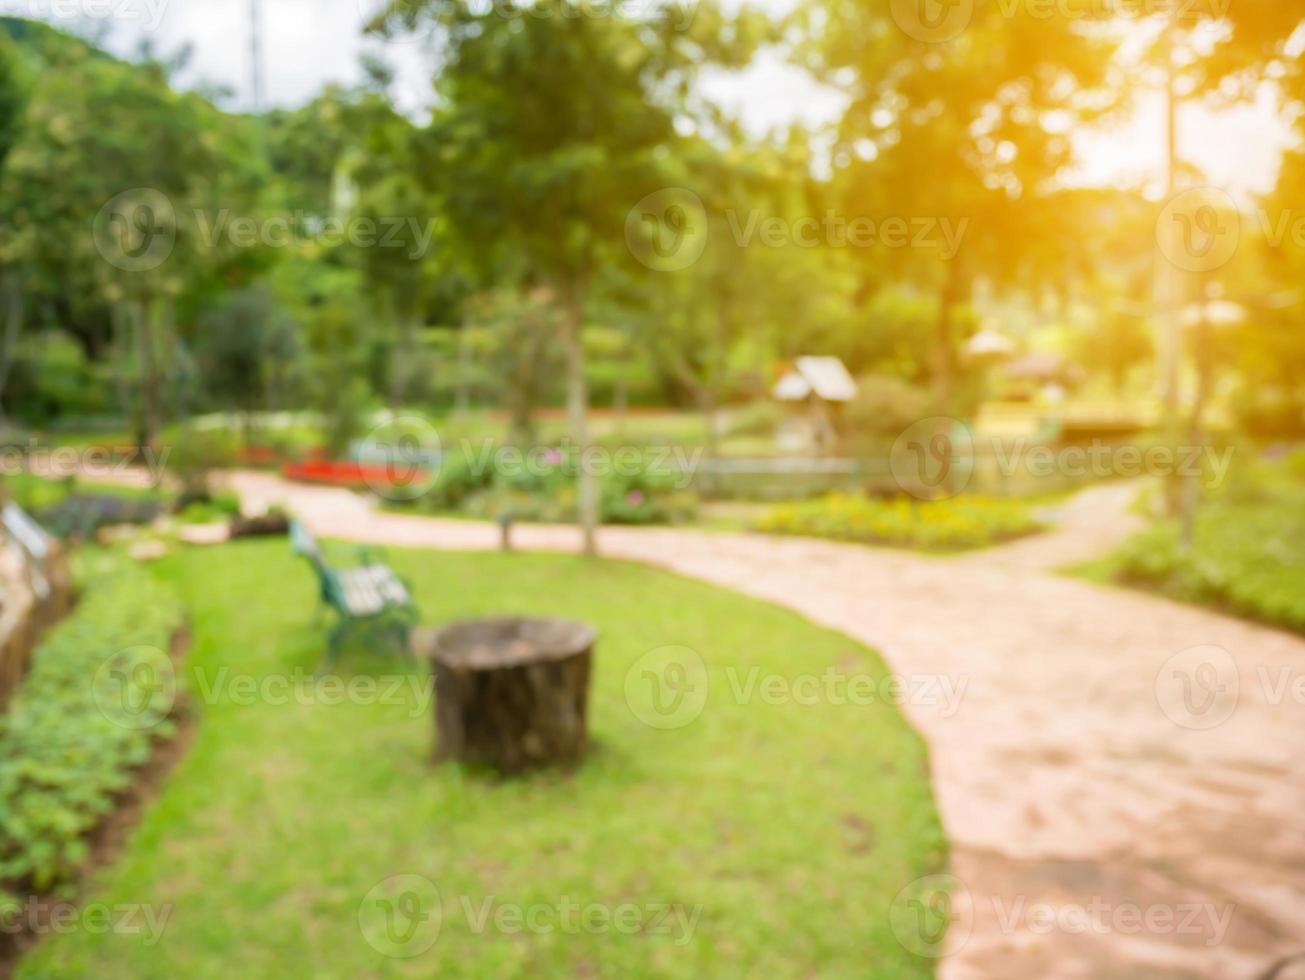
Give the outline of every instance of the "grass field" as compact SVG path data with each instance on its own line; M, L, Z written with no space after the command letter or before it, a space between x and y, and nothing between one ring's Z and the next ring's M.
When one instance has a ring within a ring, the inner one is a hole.
M1183 601L1201 604L1305 634L1305 451L1282 460L1249 464L1225 487L1210 495L1198 511L1192 548L1186 554L1180 546L1180 534L1176 521L1162 521L1126 542L1115 554L1073 570L1086 577L1149 589Z
M323 631L311 623L315 600L312 576L280 540L177 552L153 568L176 584L191 613L191 699L200 716L197 738L115 864L101 871L84 897L107 904L172 905L161 940L149 948L138 935L74 933L50 937L22 962L19 976L176 977L286 976L557 977L929 977L934 963L911 955L896 941L887 919L894 897L910 880L944 867L947 851L932 799L923 744L893 706L768 703L737 695L726 674L753 668L791 678L831 667L881 678L886 669L874 652L777 608L639 566L546 555L457 555L393 550L389 560L412 580L425 622L508 611L582 617L601 627L591 702L592 755L578 771L504 781L453 766L431 767L433 728L423 684L398 686L394 698L282 704L276 695L248 700L238 674L260 681L310 672L322 656ZM443 922L436 942L412 959L383 956L360 931L360 906L374 887L395 875L419 875L437 885ZM688 646L702 655L710 682L702 713L681 727L661 730L644 723L652 694L638 685L643 654L666 645ZM603 909L637 908L634 931L562 928L566 902ZM344 657L343 670L392 675L394 661L356 653ZM543 909L535 921L555 928L518 931L501 909ZM651 909L673 910L658 924Z

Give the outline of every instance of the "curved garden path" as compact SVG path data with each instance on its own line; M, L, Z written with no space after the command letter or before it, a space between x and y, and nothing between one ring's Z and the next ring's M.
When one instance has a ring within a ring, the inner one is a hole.
M956 916L938 972L943 978L1254 978L1281 956L1305 949L1305 640L1198 609L1054 574L1053 568L1105 552L1135 526L1125 507L1135 487L1109 486L1086 491L1060 508L1058 531L979 553L949 559L821 541L670 529L607 528L599 539L604 555L651 563L789 607L881 650L891 670L910 679L944 678L966 685L957 709L909 700L904 709L931 747L933 786L952 849ZM292 485L270 474L240 471L225 477L251 511L284 503L318 533L342 539L448 549L496 548L499 530L489 524L386 513L348 491ZM519 549L575 550L579 535L570 527L525 525L513 531Z

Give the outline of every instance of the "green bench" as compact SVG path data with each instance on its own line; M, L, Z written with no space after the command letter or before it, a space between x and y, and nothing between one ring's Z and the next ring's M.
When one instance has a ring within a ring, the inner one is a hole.
M339 618L329 634L326 667L334 666L345 634L353 627L361 625L396 641L404 655L410 655L410 631L419 618L408 584L386 565L373 560L368 549L360 549L360 565L339 569L327 563L315 538L300 521L291 521L290 538L293 551L309 561L317 575L321 609L331 608Z

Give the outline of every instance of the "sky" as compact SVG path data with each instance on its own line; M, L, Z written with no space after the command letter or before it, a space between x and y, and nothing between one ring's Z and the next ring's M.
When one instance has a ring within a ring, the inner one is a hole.
M362 37L362 25L381 0L261 0L265 102L277 106L301 105L328 83L360 80L359 57L365 50L382 54L399 70L394 96L405 110L416 112L429 101L430 61L420 44L410 39L384 41ZM250 106L249 0L0 0L0 11L43 19L62 27L80 23L82 34L107 31L100 43L119 54L129 54L144 36L165 53L188 42L194 48L189 70L178 80L185 85L222 85L234 93L224 106L241 109ZM1180 143L1184 156L1199 165L1211 181L1245 198L1272 188L1281 151L1288 141L1288 127L1278 119L1271 97L1266 92L1256 104L1218 113L1191 106L1180 120ZM708 94L739 114L754 133L795 120L817 125L837 118L843 101L837 92L824 88L772 51L743 73L711 72L703 81ZM1084 183L1133 183L1155 179L1163 168L1163 103L1158 93L1139 88L1134 115L1109 131L1079 133L1078 148L1082 162L1076 179ZM791 0L755 0L771 11L781 12Z

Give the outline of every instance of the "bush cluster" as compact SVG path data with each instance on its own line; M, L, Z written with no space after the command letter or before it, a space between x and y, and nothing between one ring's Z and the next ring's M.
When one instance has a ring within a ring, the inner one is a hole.
M175 596L137 565L101 557L113 567L98 572L75 612L51 631L34 653L31 670L5 716L0 716L0 888L45 893L71 883L87 854L86 836L114 807L116 798L131 782L133 769L148 761L154 740L172 735L173 684L160 683L159 664L183 618ZM131 704L136 716L158 723L132 725L115 715L114 705Z
M456 511L478 517L497 518L508 516L520 521L573 521L576 516L577 456L560 448L549 451L547 465L506 467L491 459L479 459L467 454L451 454L443 460L436 484L423 499L436 511ZM637 465L599 474L598 479L602 518L606 523L621 524L673 523L691 518L696 510L696 496L675 487L676 474L659 470L646 453Z

